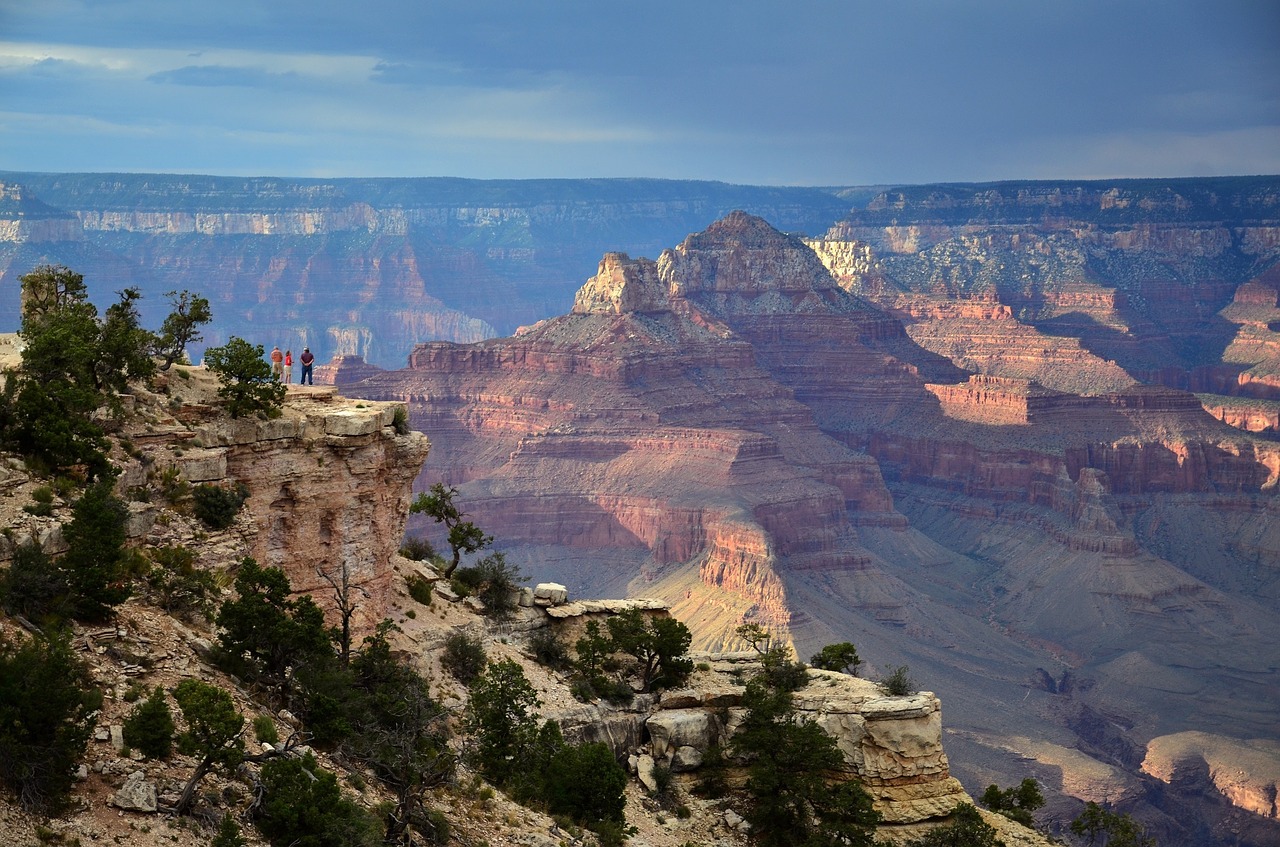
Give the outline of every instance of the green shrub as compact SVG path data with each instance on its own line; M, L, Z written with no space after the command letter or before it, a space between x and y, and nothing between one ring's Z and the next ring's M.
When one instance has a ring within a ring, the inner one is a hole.
M458 569L455 580L473 591L484 605L484 615L501 620L511 616L517 605L518 580L522 579L516 567L508 564L503 553L495 552L482 559L473 566Z
M283 384L277 381L271 371L271 367L263 358L264 351L262 345L253 345L233 335L226 345L205 349L205 366L217 376L221 384L218 394L223 398L232 417L254 414L266 418L278 417L287 389Z
M825 670L841 672L856 676L861 660L854 645L848 641L827 645L811 657L810 663L813 667Z
M995 784L989 785L979 799L981 803L989 809L1031 828L1035 828L1034 812L1045 805L1045 800L1037 782L1034 778L1025 778L1016 788L1001 789Z
M274 847L372 847L381 843L377 823L372 816L342 794L334 775L320 767L310 753L300 759L273 759L264 764L261 773L263 801L256 821L260 831Z
M65 804L73 784L75 765L83 756L102 702L101 692L92 687L88 672L73 652L68 633L54 632L47 637L13 641L0 633L0 780L15 796L22 808L46 814L59 811Z
M572 667L572 661L563 641L554 633L547 629L535 633L530 637L529 646L534 659L541 665L557 670L565 670Z
M0 604L8 614L21 614L34 621L56 620L69 614L69 586L66 575L43 549L32 541L16 547L8 569L0 572Z
M397 435L407 435L410 431L410 426L408 412L406 407L402 405L397 405L393 411L392 427Z
M885 675L880 682L886 694L893 696L909 696L914 694L918 691L915 681L909 676L909 668L905 666L899 666L885 665Z
M551 814L567 814L575 821L590 828L597 823L608 821L623 823L624 791L627 781L627 774L618 763L609 748L600 743L564 746L551 759L547 768L545 801Z
M218 593L218 586L214 574L196 567L196 553L183 545L153 547L149 552L154 564L146 573L145 578L150 599L158 606L173 616L186 619L197 615L207 620L212 620L213 599Z
M415 561L430 561L435 559L437 554L432 544L427 540L417 536L411 536L405 539L398 553L405 558Z
M217 530L226 529L234 523L235 517L249 496L249 489L241 483L237 483L233 488L226 488L210 484L196 485L192 492L194 500L194 515L211 529Z
M486 652L480 641L460 632L454 632L447 637L441 662L443 668L464 685L469 685L484 671L487 660Z
M222 818L217 833L210 843L210 847L247 847L247 842L241 834L240 828L230 813L225 813Z
M412 574L407 578L406 583L410 597L420 604L430 606L433 598L433 582L417 574Z
M253 727L256 740L262 743L276 744L279 740L279 735L274 721L270 715L263 714L255 717L253 721Z
M162 687L156 686L148 698L135 706L123 724L123 737L126 744L152 759L167 759L172 750L174 734L176 727Z
M106 477L90 486L73 507L73 519L63 532L69 548L56 563L67 579L74 615L79 619L97 622L107 619L112 609L130 596L125 549L128 510L126 505L112 493L112 480Z
M998 836L997 830L985 822L976 808L972 804L960 803L950 811L951 822L945 826L935 828L930 830L921 837L908 841L904 847L1004 847L1004 843Z

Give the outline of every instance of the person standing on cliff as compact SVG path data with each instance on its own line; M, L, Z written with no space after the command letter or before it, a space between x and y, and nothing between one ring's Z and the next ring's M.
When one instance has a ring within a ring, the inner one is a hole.
M276 345L270 355L272 366L272 372L273 376L277 381L281 380L283 372L283 355Z
M307 346L304 349L300 357L302 368L300 376L300 384L313 384L313 367L314 357Z
M293 360L291 350L286 350L284 355L283 364L283 382L287 384L291 383Z

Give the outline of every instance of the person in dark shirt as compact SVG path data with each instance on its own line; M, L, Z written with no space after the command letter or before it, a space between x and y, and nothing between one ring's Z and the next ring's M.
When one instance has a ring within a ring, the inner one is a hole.
M313 384L313 368L314 356L308 347L305 347L299 359L302 366L300 376L300 384Z

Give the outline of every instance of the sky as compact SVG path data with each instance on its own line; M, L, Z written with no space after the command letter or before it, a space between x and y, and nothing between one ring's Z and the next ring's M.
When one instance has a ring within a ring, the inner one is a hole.
M0 169L53 172L147 172L318 177L451 176L478 178L656 177L767 185L863 185L1013 179L1159 177L1280 173L1280 0L589 0L0 0Z

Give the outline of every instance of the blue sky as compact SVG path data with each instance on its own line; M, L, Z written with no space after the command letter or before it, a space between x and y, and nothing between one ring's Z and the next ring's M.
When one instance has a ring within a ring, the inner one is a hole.
M695 0L346 0L0 0L0 170L170 172L284 176L667 177L761 184L838 185L1029 178L1091 178L1280 173L1280 3L1275 0L968 0L793 0L786 2Z

